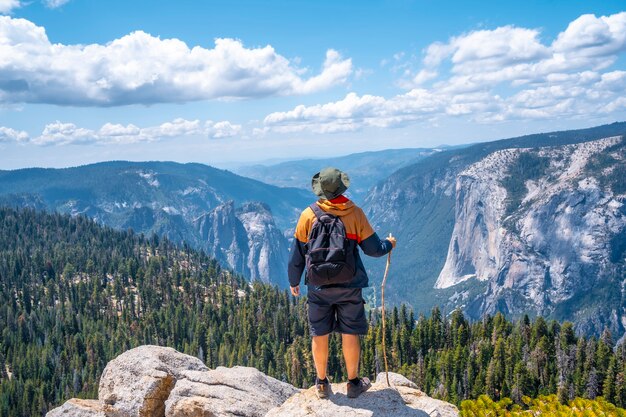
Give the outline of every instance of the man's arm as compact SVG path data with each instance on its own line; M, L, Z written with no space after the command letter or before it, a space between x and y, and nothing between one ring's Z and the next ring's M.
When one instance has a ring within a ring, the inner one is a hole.
M294 238L293 241L290 258L288 266L288 272L289 282L291 287L297 287L300 283L301 277L305 267L304 243L300 242L297 238Z
M395 238L391 237L382 241L374 231L363 211L359 208L357 213L356 213L359 226L358 234L362 239L359 244L364 253L369 256L375 257L379 257L383 256L391 251L395 245L396 241Z
M360 242L360 246L364 253L369 256L376 257L380 257L386 254L392 250L393 246L392 242L387 239L381 240L375 232L372 235Z
M306 264L305 259L305 246L310 229L312 220L311 217L314 216L310 208L306 208L301 214L295 229L294 238L291 250L290 258L288 266L288 276L291 289L293 295L299 295L299 283Z

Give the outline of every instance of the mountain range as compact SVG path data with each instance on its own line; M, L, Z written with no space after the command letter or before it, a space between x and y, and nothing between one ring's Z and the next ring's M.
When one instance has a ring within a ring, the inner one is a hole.
M451 148L450 146L443 146L438 148L419 148L393 149L365 152L330 158L307 159L290 161L269 165L252 165L239 167L236 172L244 176L256 179L263 182L283 187L293 187L310 190L312 175L327 166L341 167L343 171L349 173L351 184L348 194L357 204L362 202L371 188L379 182L384 180L392 173L401 168L412 164L434 153Z
M286 286L285 274L290 236L300 211L314 199L308 188L311 175L325 165L335 165L351 175L350 196L362 206L381 237L391 232L398 238L387 287L388 301L394 304L409 303L418 313L427 313L433 305L442 305L447 312L459 308L475 320L487 313L502 312L515 318L526 313L574 321L581 332L599 335L606 326L621 336L626 325L623 291L626 241L625 122L587 129L546 133L457 147L421 148L362 153L332 159L285 162L276 165L239 168L239 173L253 176L274 185L200 164L180 164L169 162L108 162L67 169L26 169L0 172L0 203L85 215L114 228L134 230L146 234L156 233L204 250L226 266L251 279ZM372 286L365 294L371 305L378 305L379 284L382 277L384 261L365 258Z
M438 153L397 171L371 191L365 203L366 213L382 233L393 232L398 236L398 246L394 251L388 293L393 302L407 302L425 313L425 305L442 304L449 311L459 307L475 320L485 313L499 311L515 317L524 314L548 316L575 321L578 331L599 334L606 326L616 334L623 334L626 315L623 292L626 237L625 136L626 123L615 123L590 129L530 135L522 137L473 145L466 148ZM368 269L375 282L380 282L383 264L367 260Z
M285 272L288 242L282 231L292 229L302 208L310 203L310 193L298 189L273 186L226 171L200 164L181 164L170 162L136 162L114 161L63 169L23 169L11 171L0 171L0 203L16 206L23 206L91 217L100 223L119 229L130 229L148 235L155 233L178 243L185 242L196 248L203 249L227 266L250 278L286 286Z

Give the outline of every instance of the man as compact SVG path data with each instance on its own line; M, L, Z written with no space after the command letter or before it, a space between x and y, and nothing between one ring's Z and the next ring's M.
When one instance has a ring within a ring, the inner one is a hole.
M368 378L359 378L358 371L360 352L360 342L359 335L367 334L368 326L365 314L362 289L368 286L368 278L356 245L360 246L366 255L377 257L385 255L395 247L396 239L390 235L387 239L381 240L372 228L362 210L343 195L350 183L348 175L335 168L330 167L322 170L312 178L312 190L320 199L302 212L297 225L288 270L291 293L299 297L301 276L307 264L307 260L312 254L308 252L307 242L312 238L310 234L316 222L321 221L320 213L326 213L339 217L345 228L345 235L352 245L351 254L354 258L354 272L349 274L349 282L329 285L311 285L311 270L307 268L305 282L308 286L308 318L312 341L312 349L316 370L316 391L319 398L327 398L330 391L329 382L326 375L328 358L328 335L334 331L342 334L342 348L348 375L347 396L354 399L371 387L371 383Z

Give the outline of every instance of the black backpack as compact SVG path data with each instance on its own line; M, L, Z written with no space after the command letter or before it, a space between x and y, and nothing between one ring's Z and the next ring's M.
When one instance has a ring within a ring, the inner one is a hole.
M313 225L309 234L308 241L305 245L306 273L306 284L317 286L335 284L345 284L351 282L356 272L356 245L355 241L347 238L345 226L339 217L324 211L314 202L310 207L318 220Z

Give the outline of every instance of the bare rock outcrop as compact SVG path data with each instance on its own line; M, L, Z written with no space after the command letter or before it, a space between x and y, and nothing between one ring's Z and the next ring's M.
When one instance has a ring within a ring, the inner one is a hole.
M107 415L104 411L105 406L99 400L87 400L74 398L67 401L63 405L52 410L46 414L46 417L106 417Z
M272 277L281 276L286 267L288 259L288 245L286 239L277 225L269 206L258 202L248 202L237 208L234 201L229 201L218 206L195 220L194 225L201 238L202 244L213 257L253 281L272 282ZM282 280L274 281L281 286L287 285Z
M346 398L346 384L333 384L333 394L329 400L318 400L314 388L302 391L266 375L254 368L236 366L232 368L219 367L211 371L198 359L169 348L148 345L132 349L118 356L107 365L100 380L98 400L72 399L49 412L45 417L248 417L349 416L456 417L459 411L451 404L430 398L416 388L415 384L399 374L388 373L392 387L387 386L384 374L380 374L371 390L356 399Z
M377 417L381 416L396 417L458 417L458 409L451 404L431 398L416 388L415 384L399 374L389 373L391 387L387 386L384 372L378 376L377 381L370 390L356 399L346 397L346 383L332 384L332 394L328 399L322 400L318 399L314 387L293 396L280 406L270 411L266 417L333 417L337 416L354 417Z
M454 228L450 239L446 261L438 277L435 288L442 289L454 287L467 280L451 298L449 308L461 306L472 319L499 312L515 317L530 314L575 322L578 333L599 334L607 327L614 334L623 335L626 322L626 311L619 297L609 301L603 294L618 292L622 281L620 262L623 256L623 241L626 234L626 194L620 184L620 167L624 165L626 156L626 143L620 135L592 141L553 147L500 149L468 166L456 175L456 199Z
M458 409L454 405L447 402L432 398L428 396L423 392L419 390L416 384L402 375L395 373L389 373L389 382L398 392L409 407L420 410L432 417L449 417L458 416ZM377 385L386 385L386 378L385 373L379 373L376 378Z
M185 378L178 382L166 403L166 416L223 416L234 417L238 416L263 417L269 409L283 403L286 399L300 391L288 384L267 376L254 368L237 366L232 368L219 367L208 372L196 371L185 372Z
M208 371L207 367L197 358L183 354L171 348L147 345L132 349L120 355L109 363L105 368L101 377L99 387L99 400L107 406L107 417L156 416L164 414L164 404L177 381L183 377L183 371Z
M199 359L165 347L146 345L129 350L109 362L102 374L99 386L99 400L72 399L47 413L47 417L228 417L240 416L262 417L271 409L281 404L299 390L288 384L267 376L254 368L242 367L208 369Z

